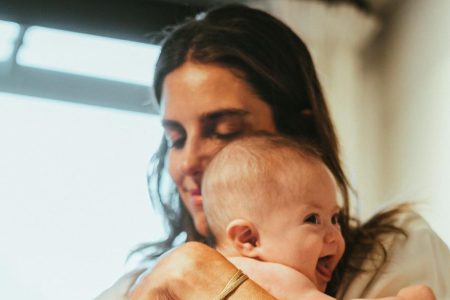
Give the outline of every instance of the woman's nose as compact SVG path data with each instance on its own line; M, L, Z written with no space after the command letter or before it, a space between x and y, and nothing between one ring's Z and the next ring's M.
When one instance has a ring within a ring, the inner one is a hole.
M180 163L180 168L181 172L185 175L196 175L202 173L202 159L201 148L199 144L196 140L190 140L186 142L183 153L182 159Z

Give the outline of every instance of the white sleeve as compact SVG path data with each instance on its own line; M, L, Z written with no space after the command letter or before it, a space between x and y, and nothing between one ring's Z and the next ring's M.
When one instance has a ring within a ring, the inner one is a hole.
M343 287L344 290L339 292L338 299L367 298L383 297L396 295L401 288L411 285L420 284L428 285L433 291L439 300L450 300L450 252L447 246L436 234L422 217L414 213L408 213L398 219L397 225L406 230L408 237L397 235L386 238L386 242L388 254L388 261L377 270L371 272L363 273L354 278L347 287Z

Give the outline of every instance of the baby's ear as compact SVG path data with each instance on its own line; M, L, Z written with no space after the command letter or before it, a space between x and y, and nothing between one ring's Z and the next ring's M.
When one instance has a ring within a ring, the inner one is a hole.
M260 239L258 231L252 222L242 219L237 219L230 222L226 230L227 236L229 240L233 244L234 248L238 251L241 256L252 258L258 258L259 254Z

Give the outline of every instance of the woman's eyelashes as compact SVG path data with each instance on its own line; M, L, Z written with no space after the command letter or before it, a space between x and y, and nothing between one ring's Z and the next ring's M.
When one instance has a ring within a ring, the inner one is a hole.
M220 131L215 129L211 130L212 129L205 129L204 136L206 138L211 138L220 140L225 141L229 141L240 136L243 132L243 130L235 130L237 129L229 130L221 129ZM182 133L175 133L171 132L169 133L165 132L165 137L169 148L180 149L184 146L186 139L186 134Z
M165 138L167 142L168 147L170 148L174 148L179 149L183 147L185 140L185 134L180 132L172 131L168 132L165 132Z
M241 134L241 131L234 131L236 132L223 133L217 132L212 135L214 137L218 139L226 141L231 140L237 137Z
M205 126L204 133L205 138L213 138L225 141L231 140L241 135L244 131L243 127L241 122L219 122L217 123L213 123L207 124L210 126Z

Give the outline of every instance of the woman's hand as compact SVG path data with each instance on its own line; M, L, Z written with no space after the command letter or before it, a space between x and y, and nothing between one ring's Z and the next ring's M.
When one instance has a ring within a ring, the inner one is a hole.
M162 258L150 273L144 277L142 281L129 294L129 299L134 300L150 300L159 299L174 300L178 299L191 300L212 299L220 293L232 276L236 273L237 269L219 253L213 249L200 243L194 242L188 242L177 248ZM257 285L248 279L237 289L229 299L274 299Z

